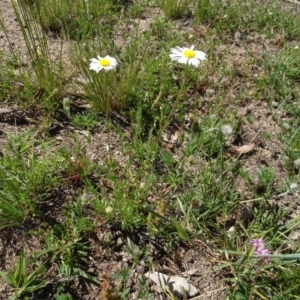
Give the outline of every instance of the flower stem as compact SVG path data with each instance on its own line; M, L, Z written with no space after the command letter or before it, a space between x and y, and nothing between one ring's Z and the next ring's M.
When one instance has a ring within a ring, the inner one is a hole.
M181 97L185 89L186 81L187 78L186 73L186 68L185 70L182 82L180 88L180 89L175 100L173 105L166 119L166 123L160 128L158 136L159 140L161 138L162 134L166 128L169 124L170 120L174 114L176 109L177 108L179 103L180 103Z

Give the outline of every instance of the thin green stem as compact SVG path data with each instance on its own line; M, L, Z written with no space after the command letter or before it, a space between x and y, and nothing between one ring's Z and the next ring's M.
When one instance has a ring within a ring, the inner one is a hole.
M158 136L159 140L160 139L162 134L166 128L169 124L171 118L174 114L176 109L177 108L182 95L185 89L186 82L187 78L186 74L186 70L185 69L184 75L179 92L178 93L174 103L166 119L165 125L161 126Z

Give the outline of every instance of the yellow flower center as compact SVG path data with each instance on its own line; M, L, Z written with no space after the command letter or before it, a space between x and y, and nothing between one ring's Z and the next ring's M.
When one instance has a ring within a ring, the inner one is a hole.
M99 60L99 64L103 67L107 67L111 65L109 64L111 64L109 60L105 58L103 58Z
M196 55L196 51L189 49L187 49L183 51L183 55L187 58L190 59L195 57Z

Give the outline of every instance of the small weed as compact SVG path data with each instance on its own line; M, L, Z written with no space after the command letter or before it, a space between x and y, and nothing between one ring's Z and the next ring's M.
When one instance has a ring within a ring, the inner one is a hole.
M260 78L258 84L260 86L264 89L262 92L266 93L267 91L270 96L274 97L275 94L278 101L282 101L282 99L286 99L290 102L290 98L294 98L294 89L293 82L299 80L300 74L300 68L298 67L300 56L300 52L296 49L283 49L275 58L267 55L264 56L263 67L264 65L264 73Z
M271 168L263 168L258 175L258 182L255 188L257 193L261 195L262 194L263 194L267 197L271 195L272 185L272 184L274 180L275 170Z
M72 121L73 124L75 128L88 130L92 130L94 128L99 125L99 115L92 111L91 112L81 113L79 113L73 116Z
M189 0L162 0L162 3L158 6L161 6L162 10L163 11L165 16L170 19L175 19L182 18L183 16L188 14L188 9L191 4L191 1Z
M29 294L31 294L38 290L39 290L46 286L48 280L44 278L46 271L45 267L42 265L36 268L32 271L28 270L27 263L24 253L22 252L19 257L17 265L14 271L12 271L7 274L0 270L0 275L5 282L15 289L14 295L9 298L9 300L14 300Z
M58 157L53 157L49 160L39 159L33 151L35 140L30 138L31 134L23 136L11 136L9 144L4 156L1 159L0 177L2 182L0 192L2 199L0 206L0 216L1 228L5 227L16 226L28 221L32 218L40 215L39 204L44 199L49 196L52 190L58 186L59 181L56 172L62 160ZM48 147L42 144L41 147Z
M69 294L56 294L54 295L55 299L56 300L73 300L73 297Z

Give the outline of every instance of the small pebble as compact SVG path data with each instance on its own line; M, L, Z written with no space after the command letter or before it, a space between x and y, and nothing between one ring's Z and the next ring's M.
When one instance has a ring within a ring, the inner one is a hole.
M283 127L286 129L289 129L290 127L291 126L287 123L283 123Z
M240 40L241 38L241 34L238 30L236 33L235 31L234 38L236 40Z
M295 168L298 169L300 168L300 158L296 159L293 163Z
M139 265L138 267L137 265L136 272L139 274L144 274L145 272L145 266L143 266Z
M205 95L206 93L206 96L210 97L214 95L215 94L215 90L213 89L208 88L208 90L207 88Z
M290 189L293 190L294 190L298 188L298 184L294 182L290 184Z
M117 245L121 245L123 242L122 238L120 236L117 240Z
M231 125L227 124L225 126L224 124L221 128L222 133L225 135L231 135L233 131L233 129Z
M197 33L201 36L205 36L207 32L207 28L203 25L200 25L197 29Z
M64 109L70 109L70 104L71 102L69 98L63 98L63 105Z

